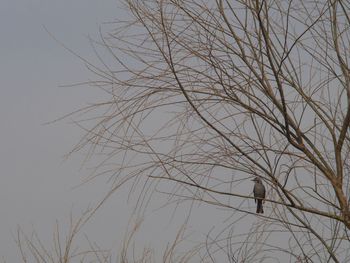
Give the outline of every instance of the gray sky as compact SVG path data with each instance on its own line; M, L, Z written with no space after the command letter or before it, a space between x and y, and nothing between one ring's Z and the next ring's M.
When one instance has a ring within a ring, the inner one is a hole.
M0 120L1 124L0 145L0 263L2 258L9 262L18 262L18 252L15 242L16 230L19 225L27 233L36 230L44 243L51 242L56 220L59 220L63 230L67 230L70 212L77 218L89 205L93 205L104 196L110 186L106 179L97 180L74 189L92 170L90 165L82 167L83 155L79 153L65 160L64 155L72 149L84 132L69 122L69 118L49 125L44 124L93 102L99 101L105 94L88 86L66 87L61 86L87 81L94 78L81 61L52 38L52 36L85 58L97 63L96 57L89 43L88 36L98 40L99 26L104 22L109 22L125 14L124 10L118 9L120 0L0 0ZM128 188L116 193L98 212L86 226L83 232L87 234L92 242L96 242L103 248L113 248L118 252L134 205L127 203ZM167 243L174 239L179 225L185 221L190 206L178 208L173 219L172 209L159 210L151 209L146 213L144 226L138 234L138 248L149 247L158 249L159 253L166 247ZM206 234L214 228L219 229L224 225L232 227L239 234L247 231L228 216L232 211L225 211L204 205L199 208L194 206L189 225L188 233L198 233L190 237L194 244L199 240L205 240ZM261 222L258 218L242 215L240 221L248 228ZM276 243L288 242L284 236L274 235ZM161 200L157 200L153 208L161 205ZM254 205L252 200L246 200L247 204ZM246 183L244 187L252 187Z
M98 27L102 22L113 20L120 11L116 0L1 0L0 9L0 80L1 84L0 109L1 132L0 141L0 170L1 174L0 191L0 207L1 211L0 230L0 256L11 262L17 262L14 238L18 224L28 233L34 229L46 239L51 239L51 235L56 219L63 223L67 222L71 210L77 215L91 203L100 198L107 189L104 183L84 186L75 190L71 189L88 173L87 168L80 169L82 159L77 156L63 162L63 157L78 140L83 133L73 125L68 124L69 120L50 125L42 125L78 108L100 95L87 87L75 88L63 88L58 86L87 80L89 75L80 61L53 40L45 30L43 25L58 39L85 57L92 58L93 54L86 36L97 37ZM118 226L125 227L127 216L121 217L107 204L103 220L97 216L91 231L98 228L100 236L109 231L98 226L118 219ZM105 236L102 240L107 243L117 238ZM113 203L123 209L126 201L121 199L120 204Z
M56 219L61 223L63 231L67 229L71 210L76 217L91 204L94 204L104 196L110 186L105 180L97 180L78 188L72 189L90 174L89 166L81 167L83 157L79 153L65 160L64 155L70 151L84 133L67 119L50 125L44 124L73 111L91 102L96 102L103 94L89 87L60 87L94 78L86 69L81 61L66 50L45 31L44 26L60 41L83 57L96 61L87 36L97 39L100 23L112 21L125 13L117 7L121 5L115 0L2 0L0 8L0 79L1 83L0 110L1 131L0 142L0 169L1 173L0 196L1 222L0 227L0 257L10 262L18 262L18 252L15 242L16 230L19 225L29 235L34 229L44 241L51 242ZM84 229L84 233L104 248L113 248L118 251L130 217L133 206L126 201L127 188L115 194L99 211ZM187 210L179 210L175 218L170 220L173 213L151 210L145 218L147 227L141 229L138 236L140 250L145 246L156 248L162 244L164 249L167 241L174 240L178 226L186 219ZM198 211L197 216L202 219L195 225L209 230L215 217L203 216L205 207L202 212Z
M108 190L109 184L102 179L78 188L72 189L89 175L89 166L81 168L82 158L78 153L64 162L64 156L77 143L83 132L75 126L69 123L69 119L49 125L44 124L97 100L103 94L88 87L60 87L60 86L89 80L91 76L79 59L71 54L60 45L45 31L44 26L60 41L83 57L96 61L87 36L97 39L100 23L111 21L125 12L118 9L118 0L2 0L0 7L0 79L1 83L0 110L1 131L0 142L0 207L1 211L0 236L0 256L10 262L18 262L18 253L14 240L17 226L21 226L27 234L35 229L43 240L51 242L56 218L66 230L70 212L77 216L90 204L95 204ZM113 197L88 224L84 231L102 247L118 249L130 217L131 205L126 203L126 188ZM185 220L187 211L180 208L174 219L170 220L172 213L151 210L144 220L148 220L147 227L140 231L140 246L157 247L160 243L164 246L175 237L177 227ZM209 231L215 224L219 225L224 219L220 213L211 213L209 217L206 206L193 217L195 227ZM189 232L193 233L195 228L191 228ZM198 235L201 240L206 237Z

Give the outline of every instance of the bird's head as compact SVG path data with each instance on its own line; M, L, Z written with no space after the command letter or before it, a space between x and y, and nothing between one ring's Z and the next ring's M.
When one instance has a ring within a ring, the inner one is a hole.
M255 177L255 178L250 181L252 181L262 183L262 181L260 177Z

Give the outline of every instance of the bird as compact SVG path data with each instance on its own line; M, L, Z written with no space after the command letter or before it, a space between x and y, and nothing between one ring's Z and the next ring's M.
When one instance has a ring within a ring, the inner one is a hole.
M265 187L262 183L262 181L260 177L255 177L255 178L251 180L255 182L253 190L255 201L256 204L257 202L257 208L256 213L264 213L263 206L263 201L265 198L266 191Z

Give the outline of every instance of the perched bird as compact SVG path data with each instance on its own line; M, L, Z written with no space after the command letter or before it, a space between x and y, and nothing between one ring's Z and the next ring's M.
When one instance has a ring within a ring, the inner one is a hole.
M255 201L256 204L257 202L257 208L256 213L264 213L263 208L263 199L265 199L266 190L264 186L260 177L256 177L251 181L254 181L255 182L253 190Z

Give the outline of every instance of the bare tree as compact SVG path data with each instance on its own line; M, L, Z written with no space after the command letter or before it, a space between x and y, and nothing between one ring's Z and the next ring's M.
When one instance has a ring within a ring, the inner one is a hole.
M215 261L216 253L223 251L232 262L270 262L274 254L282 262L293 262L346 262L350 261L349 248L350 213L349 202L350 139L349 135L350 113L350 71L349 67L350 49L350 2L342 0L281 1L175 0L124 0L125 7L133 15L131 21L110 22L107 33L102 33L102 41L95 45L110 52L107 58L96 52L101 62L100 67L85 61L89 69L99 77L89 83L104 90L110 98L78 111L83 116L77 121L87 132L74 150L78 151L87 146L89 156L93 153L104 156L93 177L107 173L113 180L112 193L127 181L133 181L130 192L139 195L137 206L141 210L145 208L156 191L168 193L168 202L199 202L229 209L228 216L237 217L260 218L258 225L247 226L247 235L228 234L225 238L218 237L211 241L222 248L216 252L207 247L207 259ZM264 214L258 215L254 211L251 180L255 175L262 179L267 189Z

